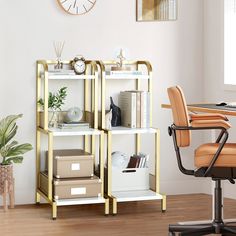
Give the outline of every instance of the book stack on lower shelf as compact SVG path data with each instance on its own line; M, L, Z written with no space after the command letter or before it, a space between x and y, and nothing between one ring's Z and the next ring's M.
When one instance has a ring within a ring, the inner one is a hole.
M70 199L81 198L100 197L102 189L101 188L101 181L98 177L94 175L94 156L82 150L78 149L71 149L67 150L54 150L53 155L53 177L53 200ZM40 188L47 196L48 192L48 184L47 171L40 173Z
M150 93L146 91L133 90L131 91L126 91L120 92L119 105L120 103L121 114L122 126L128 127L131 128L146 128L150 127Z
M135 155L131 156L128 164L127 168L147 168L147 164L149 159L149 155L142 153L137 154L139 155Z

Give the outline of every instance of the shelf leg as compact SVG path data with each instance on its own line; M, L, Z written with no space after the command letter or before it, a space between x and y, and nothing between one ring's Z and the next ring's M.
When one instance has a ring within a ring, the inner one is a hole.
M166 195L162 195L163 199L162 197L161 204L161 208L162 212L165 212L166 210Z
M53 202L52 205L52 219L55 220L56 220L57 216L57 207L56 202Z
M109 215L109 198L105 199L105 214L106 216Z
M40 204L40 195L37 191L36 193L36 194L35 198L36 196L35 202L36 200L36 204Z
M113 215L116 215L117 213L117 202L116 198L113 198L112 201L113 201L112 205L113 209Z

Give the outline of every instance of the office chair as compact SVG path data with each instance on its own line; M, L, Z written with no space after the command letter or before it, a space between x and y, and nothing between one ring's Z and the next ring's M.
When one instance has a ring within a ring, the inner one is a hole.
M169 225L169 235L176 235L191 236L196 236L212 234L221 234L225 236L232 235L236 235L236 226L230 226L223 221L222 216L222 197L221 180L228 180L233 184L235 183L234 179L236 179L236 144L232 143L226 143L228 136L228 129L231 127L226 117L220 114L194 114L190 115L188 114L184 95L180 87L174 87L168 88L168 93L171 105L172 113L174 122L168 129L169 135L172 136L177 159L178 166L181 172L186 175L191 175L197 177L211 177L215 183L214 198L214 214L212 222L207 224L196 224L192 225L184 224ZM220 132L218 137L215 143L206 143L200 146L195 150L194 161L195 169L191 170L184 168L181 158L180 148L182 148L190 146L191 140L191 132L196 130L219 130Z

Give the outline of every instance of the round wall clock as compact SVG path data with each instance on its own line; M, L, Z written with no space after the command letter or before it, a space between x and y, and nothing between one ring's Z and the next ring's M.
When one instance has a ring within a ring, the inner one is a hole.
M88 12L92 9L96 2L96 0L58 0L59 5L64 9L67 13L75 15L80 15L84 14Z

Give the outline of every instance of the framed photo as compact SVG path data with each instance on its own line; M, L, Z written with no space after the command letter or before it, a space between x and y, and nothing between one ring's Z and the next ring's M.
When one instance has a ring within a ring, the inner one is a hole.
M139 21L168 21L177 20L177 0L136 0L136 20Z

